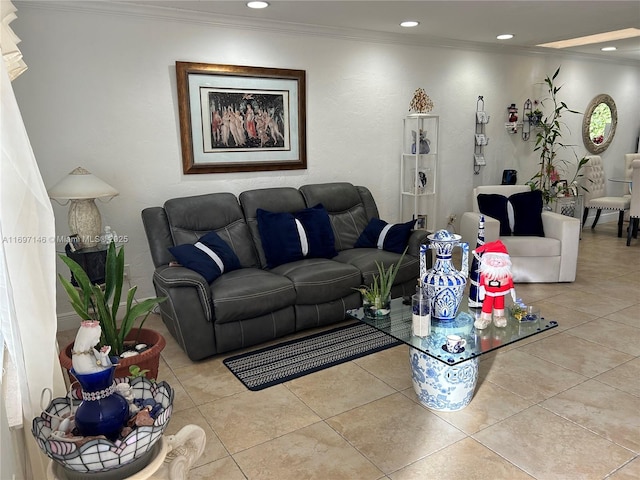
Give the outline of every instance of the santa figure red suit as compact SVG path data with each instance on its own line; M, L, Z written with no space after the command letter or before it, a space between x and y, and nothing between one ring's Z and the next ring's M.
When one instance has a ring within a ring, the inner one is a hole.
M480 277L479 297L482 301L482 311L480 316L473 325L478 329L483 329L489 326L492 320L497 327L507 327L507 318L505 314L505 296L510 294L515 303L516 295L511 272L511 262L506 247L500 240L484 244L474 251L482 256L479 269Z

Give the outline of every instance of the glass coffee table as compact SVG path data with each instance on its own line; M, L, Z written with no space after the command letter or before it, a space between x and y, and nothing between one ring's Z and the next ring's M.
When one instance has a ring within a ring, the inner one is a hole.
M466 407L472 399L478 377L478 360L481 355L557 327L558 323L554 321L548 321L538 315L535 321L520 321L509 315L507 328L497 328L493 324L482 330L476 330L473 324L481 309L468 309L466 297L464 297L455 320L442 321L431 318L431 334L426 337L413 336L411 306L403 304L402 298L392 300L390 313L387 317L375 318L365 316L363 308L347 310L347 316L365 323L408 345L410 349L410 362L414 389L421 403L431 409L441 411L455 411ZM449 353L444 347L447 335L459 335L467 342L459 353Z

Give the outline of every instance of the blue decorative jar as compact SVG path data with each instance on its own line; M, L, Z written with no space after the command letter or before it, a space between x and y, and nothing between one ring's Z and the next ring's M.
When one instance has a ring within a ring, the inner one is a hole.
M79 382L82 388L82 394L83 400L78 407L75 413L75 424L81 436L96 436L103 435L110 440L114 440L118 438L123 427L127 422L129 415L129 408L127 400L115 391L114 375L116 366L115 365L102 371L89 374L79 374L72 369L71 372Z
M424 293L432 299L432 317L438 320L454 320L463 297L468 275L468 258L469 248L467 242L460 242L462 237L444 230L440 230L426 237L431 241L428 246L423 245L421 249L421 257L425 256L430 248L436 251L436 259L432 268L421 273L423 284ZM452 252L455 247L460 247L462 251L462 263L460 272L455 268L452 261ZM426 265L426 261L421 259L421 266Z

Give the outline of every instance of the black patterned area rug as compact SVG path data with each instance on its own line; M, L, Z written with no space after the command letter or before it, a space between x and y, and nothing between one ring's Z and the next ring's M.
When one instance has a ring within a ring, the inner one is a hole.
M249 390L257 391L336 365L396 346L402 342L374 328L359 322L308 336L232 357L227 358L223 362L230 370Z

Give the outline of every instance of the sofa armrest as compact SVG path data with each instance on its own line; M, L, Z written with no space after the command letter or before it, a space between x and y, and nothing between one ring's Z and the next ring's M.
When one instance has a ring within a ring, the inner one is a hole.
M478 232L478 225L481 214L476 212L464 212L461 218L460 225L460 233L462 237L462 241L467 242L472 250L476 247ZM500 233L500 225L499 221L484 214L485 221L484 225L485 231L485 242L490 242L499 239Z
M153 262L156 268L169 263L174 259L168 249L174 245L168 220L165 209L161 207L150 207L144 209L141 214L143 224Z
M544 232L546 237L553 238L563 241L574 236L579 239L580 225L580 220L576 218L549 211L543 211L541 216L542 218ZM568 234L571 237L567 237Z
M554 212L542 211L542 219L545 236L559 240L561 244L561 261L559 277L559 282L570 282L575 281L581 224L579 219L563 215Z
M205 317L207 322L213 321L212 303L210 286L202 276L194 271L182 266L173 266L165 265L156 269L153 276L154 282L157 286L167 291L178 288L191 288L196 292L204 311ZM180 298L172 298L172 302L180 301Z
M214 316L210 287L202 276L191 270L181 266L174 266L164 265L154 270L153 281L157 295L167 297L167 301L160 303L160 310L163 321L170 332L191 360L196 361L217 354L214 328L213 324Z
M420 245L430 243L426 236L430 233L425 230L413 230L408 242L408 247L407 254L408 254L417 258L420 256Z

